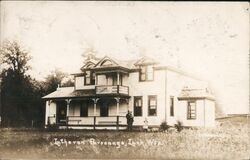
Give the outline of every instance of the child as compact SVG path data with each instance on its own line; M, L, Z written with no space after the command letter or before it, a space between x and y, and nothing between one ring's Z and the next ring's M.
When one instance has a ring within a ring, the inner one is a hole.
M143 128L143 129L146 133L148 130L148 122L147 118L145 118Z

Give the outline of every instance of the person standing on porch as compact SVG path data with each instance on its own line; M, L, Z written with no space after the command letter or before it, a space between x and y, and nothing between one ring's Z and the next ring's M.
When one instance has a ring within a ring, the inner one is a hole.
M132 131L132 127L133 123L134 120L131 112L129 110L128 113L126 115L127 120L127 124L128 128L127 127L128 131Z

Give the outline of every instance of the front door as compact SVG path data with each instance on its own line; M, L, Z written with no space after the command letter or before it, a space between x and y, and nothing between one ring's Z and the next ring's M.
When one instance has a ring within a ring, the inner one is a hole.
M67 107L66 102L57 102L57 123L64 124L66 124L66 119Z
M103 117L108 117L109 110L108 103L107 102L103 102L101 106L100 107L100 116Z

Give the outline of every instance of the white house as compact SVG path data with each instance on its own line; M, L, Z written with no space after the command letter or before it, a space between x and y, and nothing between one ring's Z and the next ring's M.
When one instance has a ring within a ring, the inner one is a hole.
M213 95L209 91L207 87L207 83L197 79L177 69L159 64L155 60L148 58L142 58L138 60L125 61L115 60L105 56L101 60L91 56L85 61L85 65L81 69L81 73L74 74L75 83L74 87L63 87L59 88L54 92L42 98L46 101L46 108L45 125L52 124L57 124L62 128L64 127L84 129L125 129L127 124L125 115L129 109L134 116L133 127L143 127L145 118L147 118L149 127L159 127L163 121L170 125L174 125L178 121L182 122L183 126L196 126L211 127L215 125L215 104Z

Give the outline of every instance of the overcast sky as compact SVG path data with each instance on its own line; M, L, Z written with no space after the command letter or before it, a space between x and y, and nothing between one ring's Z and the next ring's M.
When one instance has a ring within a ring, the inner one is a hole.
M249 12L248 3L205 3L145 2L84 2L54 1L50 2L14 1L1 1L1 41L6 39L19 41L30 53L33 58L30 63L32 67L31 74L37 79L42 79L54 69L58 68L65 72L71 73L78 72L83 63L83 59L81 55L87 48L94 48L99 56L108 55L120 59L133 59L143 54L153 57L162 61L163 63L177 67L208 81L217 98L217 101L226 113L245 113L249 111L249 79L248 72L249 32Z

